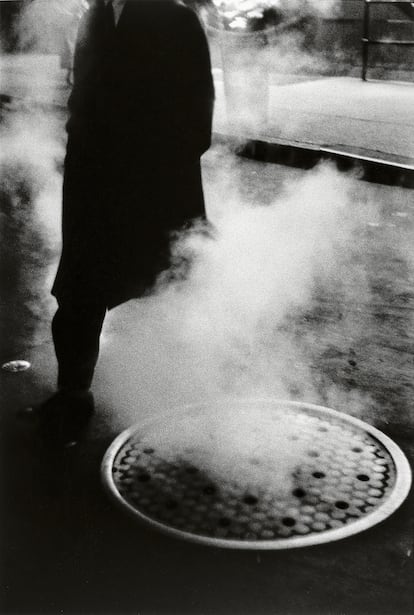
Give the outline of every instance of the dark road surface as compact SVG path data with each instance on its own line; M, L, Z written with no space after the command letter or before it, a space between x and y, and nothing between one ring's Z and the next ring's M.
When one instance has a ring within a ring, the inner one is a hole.
M53 305L43 294L57 254L36 226L32 205L35 195L26 185L27 166L8 163L7 177L14 180L2 186L2 217L1 308L2 362L18 358L31 360L33 369L19 374L1 373L1 449L3 454L1 516L1 613L14 613L176 615L408 615L413 613L412 566L412 496L389 520L361 534L337 543L286 552L234 552L191 545L152 532L123 516L107 499L100 484L100 465L104 452L118 431L111 423L112 408L107 393L105 375L120 358L105 345L96 379L95 389L98 411L82 443L57 455L37 444L32 423L19 417L19 410L43 398L54 386L55 364L47 323ZM412 191L355 181L354 197L363 203L371 201L379 205L379 215L354 234L353 267L360 267L370 291L368 300L347 292L347 279L335 294L335 287L313 295L312 303L303 312L290 315L305 365L313 375L319 403L330 404L332 386L342 391L344 402L338 410L347 411L347 400L370 398L363 416L395 440L413 462L414 336L414 255L412 247L414 208ZM235 188L242 203L268 204L287 182L298 182L307 172L239 159L222 149L209 152L204 161L206 193L212 219L219 214L216 193L219 177ZM286 384L296 399L304 393L294 378Z

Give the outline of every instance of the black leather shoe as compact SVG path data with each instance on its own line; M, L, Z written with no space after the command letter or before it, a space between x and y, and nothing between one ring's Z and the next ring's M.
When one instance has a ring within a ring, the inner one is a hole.
M62 390L58 392L35 409L36 418L38 419L41 436L49 445L66 446L77 441L85 428L94 412L94 401L92 393L88 391L72 392Z

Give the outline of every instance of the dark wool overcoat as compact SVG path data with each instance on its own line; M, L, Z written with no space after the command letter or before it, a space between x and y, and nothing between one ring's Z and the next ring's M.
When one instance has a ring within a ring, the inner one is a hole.
M61 259L52 292L59 300L98 301L112 307L130 298L142 295L153 283L158 273L168 266L168 251L171 232L184 226L194 218L205 216L199 158L210 146L214 92L208 47L204 32L195 12L174 0L128 0L116 28L110 26L102 1L91 7L82 20L75 54L74 85L69 101L68 141L63 183L63 245Z

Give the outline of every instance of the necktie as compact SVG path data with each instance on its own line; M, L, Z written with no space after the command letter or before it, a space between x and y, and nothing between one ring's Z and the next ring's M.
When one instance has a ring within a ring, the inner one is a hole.
M110 1L105 4L105 21L106 31L108 35L110 35L114 33L115 29L115 19L113 6L112 1Z

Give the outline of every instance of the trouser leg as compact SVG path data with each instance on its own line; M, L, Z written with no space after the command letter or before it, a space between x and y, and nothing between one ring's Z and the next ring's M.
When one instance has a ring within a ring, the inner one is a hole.
M62 299L52 322L52 333L58 365L58 388L62 390L75 391L87 391L91 385L98 357L100 336L107 306L94 302L74 302Z

